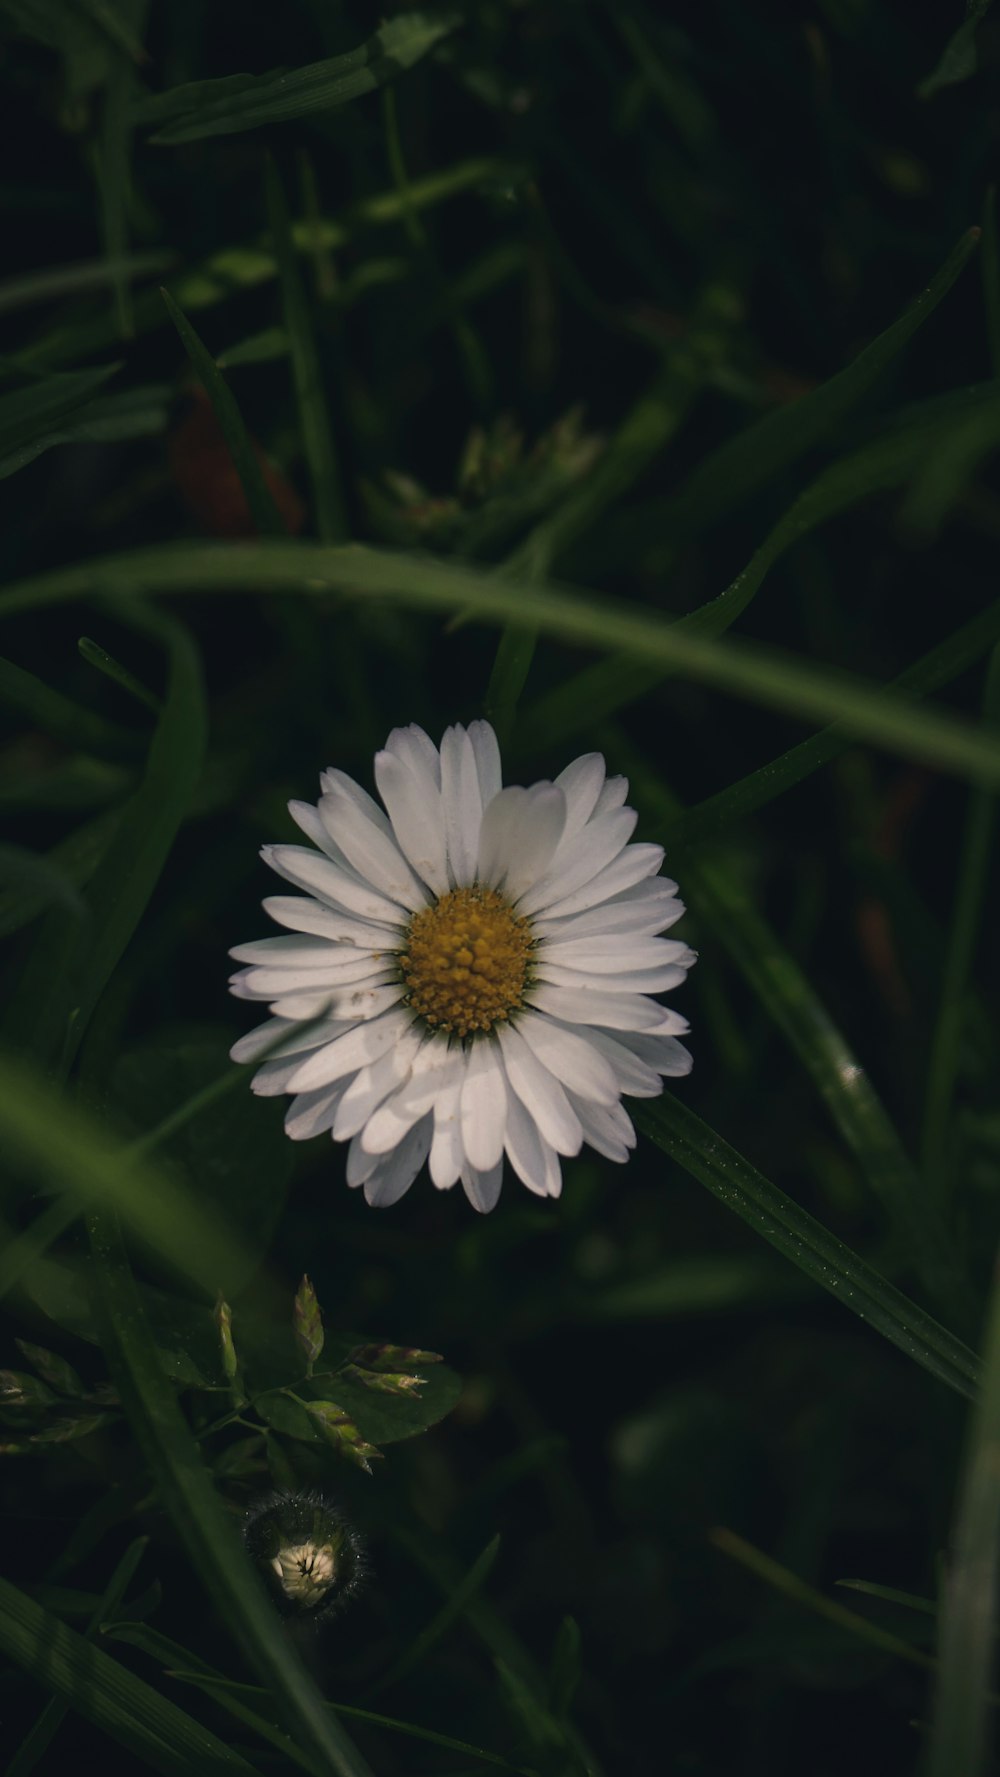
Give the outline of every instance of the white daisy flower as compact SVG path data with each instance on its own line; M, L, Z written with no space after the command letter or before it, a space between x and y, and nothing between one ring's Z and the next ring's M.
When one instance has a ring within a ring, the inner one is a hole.
M261 856L302 894L268 897L263 908L291 933L239 946L230 953L245 966L231 981L236 997L270 1005L271 1019L235 1043L232 1059L247 1062L270 1050L252 1082L259 1095L294 1094L284 1126L295 1141L326 1132L348 1143L347 1178L374 1205L387 1206L406 1193L425 1161L439 1190L461 1182L475 1209L490 1211L499 1197L504 1156L529 1191L554 1198L561 1190L560 1157L576 1155L584 1143L615 1162L625 1162L636 1138L621 1096L653 1097L662 1091L661 1077L687 1074L692 1058L677 1037L689 1028L681 1016L651 997L680 985L696 956L685 944L660 937L684 912L676 884L659 876L662 847L628 843L638 816L624 805L628 781L606 775L604 758L593 752L574 761L552 782L503 789L497 737L484 720L446 730L439 751L417 725L395 729L374 763L383 808L338 769L322 773L319 806L292 801L289 811L312 845L265 845Z

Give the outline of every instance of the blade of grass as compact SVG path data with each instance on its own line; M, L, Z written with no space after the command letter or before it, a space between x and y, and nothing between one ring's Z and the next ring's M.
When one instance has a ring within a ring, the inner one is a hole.
M140 103L135 109L135 121L164 124L150 139L158 145L172 145L248 130L334 109L371 92L418 62L456 25L455 16L404 13L386 22L355 51L289 71L278 70L260 76L240 75L175 88Z
M20 716L33 727L41 730L71 749L114 760L134 761L143 749L144 737L118 725L76 703L50 687L35 675L3 658L0 662L0 700L8 712Z
M659 1100L630 1107L635 1123L651 1140L802 1271L934 1377L968 1399L973 1397L980 1377L976 1355L777 1188L697 1116L668 1094Z
M68 1700L60 1695L49 1699L35 1723L15 1753L6 1777L28 1777L51 1743L70 1707ZM114 1615L119 1608L149 1541L148 1537L142 1535L132 1542L117 1565L105 1590L94 1606L85 1635L92 1642L102 1621L109 1615Z
M159 715L162 707L161 701L148 690L131 671L90 638L85 636L78 639L78 651L85 661L113 681L155 715Z
M29 272L0 284L0 315L22 307L34 308L40 303L100 288L109 283L114 286L119 278L132 282L165 270L174 256L162 250L150 250L130 254L119 260L106 257L100 260L86 261Z
M995 1666L997 1625L997 1584L1000 1573L1000 1269L995 1266L993 1287L986 1325L983 1384L970 1419L966 1457L957 1502L950 1558L939 1616L939 1675L926 1768L927 1777L983 1777L990 1767L990 1724L988 1692Z
M252 1773L254 1767L205 1728L79 1634L48 1613L5 1579L0 1577L0 1646L10 1660L127 1750L144 1765L163 1773L165 1777L211 1777L223 1773Z
M224 377L194 328L166 289L160 291L164 304L211 404L233 461L254 523L261 536L285 537L286 529L264 477L260 461L243 421L238 405Z
M719 355L739 308L732 292L723 286L710 285L696 303L687 337L666 359L658 378L630 410L589 475L552 512L539 521L500 569L507 578L532 582L544 580L561 556L596 523L602 514L632 486L681 428L704 385L711 365ZM534 654L537 632L534 626L525 627L523 621L508 623L501 637L484 705L503 745L509 740L514 726L514 713ZM637 662L630 658L630 671L637 672ZM525 602L530 609L534 602L529 594Z
M121 821L121 809L115 807L104 811L76 829L44 855L43 862L55 870L63 880L78 890L90 880L104 855ZM33 889L12 887L0 892L0 933L7 937L29 924L43 912ZM61 929L71 944L77 935L63 921Z
M121 55L110 58L97 156L97 180L100 198L102 229L108 267L120 268L110 273L117 332L123 340L132 336L131 281L122 268L127 264L128 238L127 214L131 181L132 128L131 111L136 83L130 61ZM140 34L145 22L146 6L143 2L134 21Z
M989 384L905 408L879 437L830 466L810 485L779 520L746 567L719 596L673 622L680 632L714 637L723 633L746 611L772 567L789 548L818 527L876 493L902 486L936 455L948 439L962 437L969 426L989 432L1000 423L1000 385ZM654 664L640 663L633 655L616 652L554 688L525 712L518 725L518 746L527 754L545 749L642 696L673 675Z
M924 1174L929 1191L939 1202L948 1195L951 1183L948 1150L955 1086L959 1070L968 988L987 892L996 813L995 798L987 791L976 787L970 793L943 983L926 1084L922 1155ZM1000 646L995 647L988 666L983 699L983 717L986 722L1000 722Z
M850 1578L836 1581L837 1585L925 1615L936 1616L938 1607L933 1601L894 1588L863 1580Z
M81 371L50 376L0 397L0 463L13 462L16 467L23 453L25 461L31 461L31 447L35 439L51 430L54 424L87 401L121 366L113 364Z
M280 1629L273 1610L219 1496L163 1372L113 1214L105 1211L89 1217L91 1251L110 1371L162 1499L195 1570L259 1676L287 1712L289 1732L303 1749L316 1755L321 1769L345 1777L373 1777L369 1767L338 1723L330 1719L321 1696Z
M733 1532L722 1526L708 1532L710 1542L723 1553L741 1564L794 1605L809 1610L855 1638L866 1643L881 1652L933 1671L935 1661L911 1644L831 1599ZM950 1777L956 1777L960 1769L966 1777L965 1767L955 1766Z
M837 720L854 736L989 785L1000 785L1000 735L861 679L755 643L709 640L678 632L677 626L635 605L596 599L543 582L530 588L532 619L548 634L597 648L625 644L635 656L679 666L693 677L739 697L809 719ZM76 565L15 584L0 596L0 617L104 590L160 592L284 591L311 594L338 591L353 599L380 597L417 610L473 612L479 621L523 621L525 588L497 576L444 562L353 545L344 547L262 540L252 546L165 545Z
M452 1592L446 1603L412 1640L397 1661L368 1690L368 1698L373 1699L389 1688L419 1663L450 1628L485 1583L499 1553L500 1539L497 1534L486 1546Z
M946 1230L867 1075L802 970L757 912L733 871L707 854L689 858L684 872L685 890L694 906L709 919L712 929L815 1083L841 1135L884 1208L895 1238L940 1309L962 1327L968 1318L969 1288ZM661 827L675 812L679 804L616 732L613 737L613 753L627 765L637 803Z
M95 398L75 407L47 430L36 433L30 441L0 460L0 480L7 478L50 449L69 444L113 443L163 432L166 427L172 391L164 385L151 385Z
M847 367L793 403L769 413L731 439L699 464L663 511L659 537L665 542L688 537L747 499L829 434L871 389L951 288L978 244L980 230L976 226L965 233L934 278L904 313L871 343Z
M267 209L282 295L284 322L289 344L301 435L312 486L314 514L318 533L323 542L336 542L350 535L320 362L309 305L292 240L290 223L282 183L272 159L268 159L265 173Z

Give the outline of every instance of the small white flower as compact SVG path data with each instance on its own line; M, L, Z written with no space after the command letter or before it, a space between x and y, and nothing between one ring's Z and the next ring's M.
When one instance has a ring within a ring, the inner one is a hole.
M235 1044L231 1057L242 1062L272 1050L252 1080L257 1094L295 1094L284 1125L295 1141L326 1132L348 1143L347 1178L373 1205L390 1205L406 1192L426 1160L435 1186L447 1189L460 1180L475 1209L489 1211L499 1196L504 1153L522 1182L538 1196L560 1195L560 1156L576 1155L585 1142L612 1161L625 1162L636 1138L620 1097L659 1095L662 1076L686 1075L692 1059L677 1037L689 1028L682 1017L650 997L680 985L696 957L685 944L659 937L684 912L674 883L660 877L661 847L628 843L638 817L624 805L628 782L607 776L601 754L585 754L550 783L503 789L497 737L486 722L446 730L439 751L418 726L395 729L375 761L375 779L386 812L342 771L325 771L318 806L293 801L289 810L313 846L267 845L261 853L270 867L305 894L265 899L264 909L292 934L241 945L230 954L246 966L231 981L236 997L269 1004L273 1017Z

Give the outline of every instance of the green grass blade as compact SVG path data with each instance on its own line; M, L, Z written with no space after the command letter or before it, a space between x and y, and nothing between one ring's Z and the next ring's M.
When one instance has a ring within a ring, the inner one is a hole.
M973 1352L881 1276L859 1256L777 1188L697 1116L669 1094L653 1102L630 1107L635 1123L652 1141L803 1272L925 1370L960 1394L972 1399L979 1380L979 1363Z
M983 1386L972 1413L965 1465L960 1487L939 1621L940 1672L926 1772L931 1777L982 1777L991 1768L989 1690L995 1667L997 1623L997 1585L1000 1574L1000 1272L996 1271L986 1327Z
M166 428L172 395L171 389L163 385L152 385L90 400L72 410L49 430L37 433L30 442L0 461L0 479L6 478L47 451L58 446L77 443L112 443L164 432Z
M810 393L760 419L703 460L663 510L660 534L663 541L689 536L746 500L828 435L865 396L935 309L955 282L978 243L980 230L974 227L965 233L934 278L902 315L857 356L851 364Z
M38 304L115 284L119 278L131 282L167 270L173 255L161 250L150 250L127 255L120 260L106 257L100 260L79 262L27 273L0 283L0 315L24 307L35 308Z
M454 28L455 17L413 12L400 14L383 25L355 51L287 72L279 70L260 76L240 75L183 86L138 104L134 114L137 122L164 124L150 140L160 145L171 145L248 130L330 110L367 94L415 64Z
M112 1214L102 1213L90 1218L91 1250L110 1370L165 1506L200 1578L259 1676L287 1713L289 1730L303 1747L317 1756L321 1769L343 1777L373 1777L370 1769L340 1725L331 1720L320 1695L279 1626L230 1516L225 1510L159 1362L140 1297Z
M8 1166L22 1168L48 1189L66 1194L75 1215L90 1202L116 1208L139 1237L213 1299L231 1266L252 1265L229 1228L221 1225L204 1203L197 1201L170 1176L134 1155L130 1147L110 1136L91 1115L12 1056L0 1054L0 1134ZM31 1262L43 1233L46 1246L59 1233L57 1205L51 1205L51 1222L36 1236L33 1228L26 1230L25 1262ZM7 1253L0 1269L6 1288L11 1284Z
M960 858L959 873L940 1002L925 1091L925 1111L923 1131L923 1165L928 1187L938 1199L947 1195L949 1180L948 1149L955 1084L957 1080L970 977L986 899L996 816L995 798L987 791L978 787L971 791ZM994 649L987 671L982 713L986 721L1000 722L1000 645Z
M69 1710L69 1704L65 1697L52 1696L44 1707L39 1717L17 1750L7 1772L7 1777L28 1777L47 1749ZM148 1537L142 1535L132 1542L119 1561L103 1594L95 1604L85 1636L92 1641L102 1621L117 1612L149 1541Z
M866 1073L799 966L757 912L734 873L709 855L688 858L684 874L685 891L694 907L700 911L816 1085L845 1144L855 1156L874 1194L879 1198L897 1242L940 1307L960 1323L967 1317L968 1287L946 1231ZM677 809L676 800L618 735L614 735L614 753L628 768L637 805L655 819L658 830Z
M266 170L267 209L282 295L285 328L290 349L300 429L312 487L314 516L319 537L325 542L338 542L349 535L340 475L311 314L294 245L284 192L274 163L269 158Z
M71 749L114 760L136 760L143 748L143 737L110 721L78 704L51 688L36 676L8 660L0 659L0 701L7 711L24 719L30 726L41 730Z
M369 1690L368 1695L373 1698L389 1688L421 1661L463 1612L469 1602L483 1586L496 1560L500 1545L500 1537L495 1535L480 1554L452 1592L446 1603L414 1638L399 1659Z
M845 751L852 743L852 737L835 723L720 792L669 820L661 837L668 847L696 845L768 804ZM1000 639L1000 599L912 664L892 683L918 697L943 687L969 668Z
M645 609L542 583L530 588L532 619L543 632L593 648L626 647L639 660L657 660L730 694L807 719L836 720L856 738L992 786L1000 786L1000 735L889 689L764 646L743 641L711 641L688 633ZM318 544L262 541L252 546L165 545L62 569L13 586L0 596L0 616L106 590L161 592L342 592L346 597L390 599L415 610L472 612L480 621L523 621L525 588L498 576L440 561L354 545L340 548Z
M0 884L5 885L0 897L0 937L9 935L23 924L25 910L31 917L51 906L59 906L78 920L86 920L88 910L75 885L59 867L49 859L20 847L0 844Z
M132 697L155 715L159 715L162 706L160 700L151 693L128 668L111 655L99 644L88 637L79 637L78 650L83 659L118 685Z
M990 440L1000 425L1000 384L991 383L905 408L877 438L830 466L802 494L776 524L748 564L722 594L674 622L680 633L714 636L724 633L747 609L772 567L788 549L815 529L877 493L902 486L953 445L960 453L968 449L967 438ZM654 665L638 662L633 655L616 652L556 687L525 712L519 724L519 744L525 753L543 750L640 697L672 675Z
M253 522L261 536L284 537L286 529L264 477L260 461L243 421L238 405L224 377L197 333L169 292L163 289L160 295L211 404L237 472Z
M60 421L90 398L120 367L114 364L93 369L51 376L0 397L0 465L6 475L33 459L35 440L44 436Z
M10 1661L128 1750L142 1765L163 1773L165 1777L213 1777L217 1774L254 1771L243 1758L154 1689L0 1577L0 1646Z
M73 831L40 860L76 891L90 880L105 854L120 823L120 809L113 808L103 812ZM33 887L28 882L0 891L0 934L7 936L29 924L44 911ZM77 935L63 921L62 934L72 945Z

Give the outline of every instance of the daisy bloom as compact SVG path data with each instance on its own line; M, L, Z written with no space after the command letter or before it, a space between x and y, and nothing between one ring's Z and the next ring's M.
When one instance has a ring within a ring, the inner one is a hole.
M606 775L604 758L593 752L574 761L552 782L503 789L498 741L487 722L447 729L439 750L417 725L393 730L374 764L382 807L339 769L322 773L319 805L291 802L289 810L311 845L265 845L261 856L301 894L269 897L263 907L289 933L239 946L230 953L245 966L231 981L236 997L267 1004L273 1017L234 1045L232 1059L246 1062L268 1052L252 1083L259 1095L294 1094L284 1125L294 1141L325 1133L348 1143L347 1178L373 1205L391 1205L407 1191L425 1162L439 1190L460 1182L476 1210L492 1210L500 1193L504 1155L529 1191L554 1198L561 1190L560 1157L576 1155L585 1142L611 1161L625 1162L636 1138L621 1096L653 1097L662 1091L661 1077L687 1074L692 1059L677 1037L689 1028L683 1017L651 997L680 985L696 956L685 944L658 936L684 912L674 883L659 876L662 847L628 843L638 817L625 804L627 781Z

